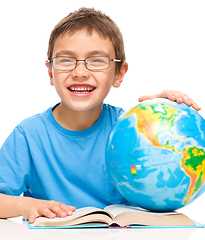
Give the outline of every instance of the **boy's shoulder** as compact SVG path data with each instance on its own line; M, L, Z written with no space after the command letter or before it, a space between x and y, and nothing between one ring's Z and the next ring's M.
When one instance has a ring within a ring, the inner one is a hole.
M102 111L114 116L118 117L117 118L121 116L124 112L124 110L122 108L113 106L108 104L103 104L103 108Z
M20 122L16 127L20 129L31 129L35 127L39 127L39 125L45 124L47 117L48 119L49 112L51 112L53 107L51 107L49 108L43 112L36 114L25 119Z

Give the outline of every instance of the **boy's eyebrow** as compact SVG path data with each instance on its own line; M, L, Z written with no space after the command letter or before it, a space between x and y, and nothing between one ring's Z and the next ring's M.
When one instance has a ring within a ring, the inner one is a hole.
M102 50L93 50L95 51L91 51L87 53L88 56L99 55L105 56L109 56L110 55ZM70 56L74 56L75 54L75 52L67 50L63 50L55 54L55 57L68 55Z
M110 55L102 50L95 50L93 51L88 52L88 55L92 56L93 55L99 55L106 56Z
M55 57L67 55L73 55L74 53L74 52L66 50L62 50L64 51L61 51L55 54Z

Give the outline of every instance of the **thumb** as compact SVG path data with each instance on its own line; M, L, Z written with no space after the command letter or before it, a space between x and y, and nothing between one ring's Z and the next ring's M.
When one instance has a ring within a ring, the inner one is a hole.
M30 215L28 221L29 219L29 223L32 224L35 222L36 218L36 216L34 215Z
M150 95L146 96L143 96L138 99L139 102L143 102L143 101L151 99L158 98L158 96L156 95Z
M29 223L32 224L35 222L36 218L40 216L38 213L39 212L32 211L31 212L28 218Z

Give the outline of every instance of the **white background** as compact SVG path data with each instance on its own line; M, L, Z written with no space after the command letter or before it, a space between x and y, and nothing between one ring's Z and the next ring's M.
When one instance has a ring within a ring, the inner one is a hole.
M43 111L57 103L59 99L53 87L49 85L49 79L45 65L48 41L52 29L62 18L80 7L93 7L106 13L117 23L124 37L126 54L129 70L120 89L112 89L105 102L128 109L138 104L138 98L143 95L155 94L161 92L164 88L181 90L194 99L202 109L199 113L205 118L204 86L205 81L205 0L200 0L160 0L128 0L124 1L116 0L87 1L81 0L37 0L33 1L23 0L10 0L0 2L0 121L0 147L15 126L24 119L30 116ZM205 194L193 203L181 210L194 219L205 223Z

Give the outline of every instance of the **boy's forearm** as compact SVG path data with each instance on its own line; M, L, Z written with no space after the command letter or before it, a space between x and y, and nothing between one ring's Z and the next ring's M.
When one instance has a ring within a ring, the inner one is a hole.
M17 217L22 215L22 207L24 199L23 197L13 196L6 195L4 194L0 194L0 218L6 218L13 217Z

